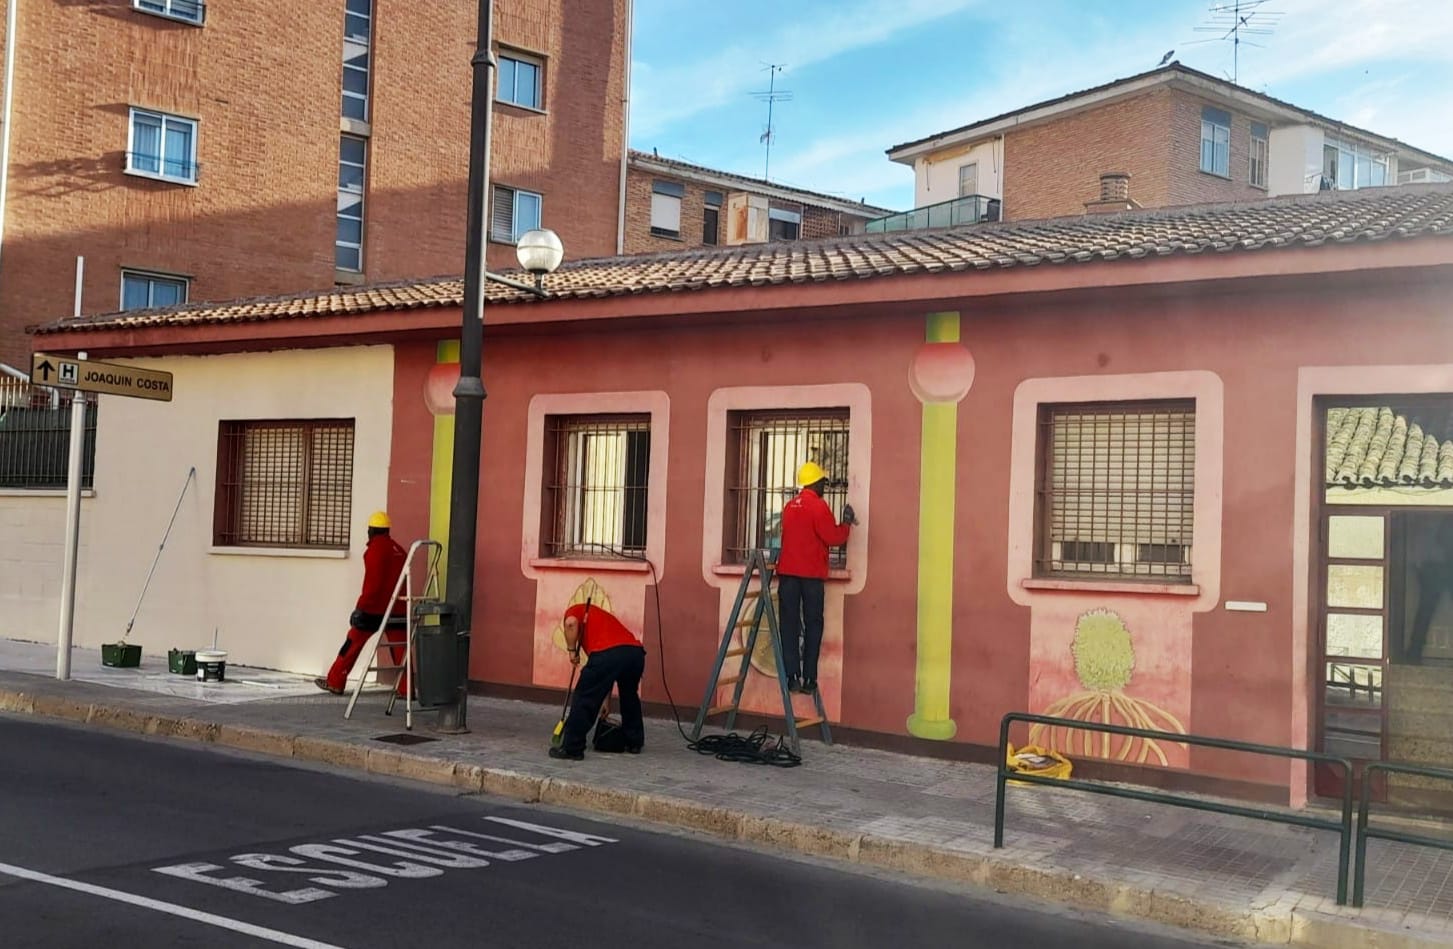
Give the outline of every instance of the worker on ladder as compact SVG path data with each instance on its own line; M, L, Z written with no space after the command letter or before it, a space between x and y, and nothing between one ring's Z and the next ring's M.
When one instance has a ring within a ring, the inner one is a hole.
M362 590L349 620L350 627L327 676L314 679L318 687L334 694L342 694L352 668L368 642L383 622L387 613L391 618L384 635L389 644L398 643L390 651L395 665L402 667L406 654L406 603L401 596L390 607L389 598L407 561L406 551L390 536L391 520L385 511L375 511L367 521L368 540L364 552L364 574ZM403 694L405 678L401 673L396 687Z
M829 573L829 549L846 543L856 519L851 504L844 506L842 524L837 522L822 496L828 476L817 462L807 461L798 468L797 481L800 491L785 505L781 519L781 545L776 567L779 585L781 644L789 691L811 694L817 690L818 661L824 626L824 583Z

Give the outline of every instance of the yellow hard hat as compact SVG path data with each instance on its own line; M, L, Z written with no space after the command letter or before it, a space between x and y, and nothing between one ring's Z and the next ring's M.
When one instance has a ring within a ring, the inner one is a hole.
M797 474L797 483L799 487L805 487L816 483L827 478L827 474L821 466L812 461L807 461L799 467Z
M371 528L391 529L391 520L389 516L386 512L380 510L373 513L368 519L367 526Z

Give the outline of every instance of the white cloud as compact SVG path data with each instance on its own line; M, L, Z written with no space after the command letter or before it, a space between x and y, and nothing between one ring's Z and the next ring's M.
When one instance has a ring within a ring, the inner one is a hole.
M759 68L763 60L786 62L788 69L801 69L887 40L901 32L947 17L974 5L978 0L860 0L851 4L837 4L830 14L783 22L765 35L755 35L749 43L736 43L695 62L660 67L639 59L632 64L632 132L646 137L673 123L734 101L765 84Z

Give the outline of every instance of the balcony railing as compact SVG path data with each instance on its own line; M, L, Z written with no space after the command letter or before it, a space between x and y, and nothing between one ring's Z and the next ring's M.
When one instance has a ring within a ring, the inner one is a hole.
M975 194L875 219L865 223L866 233L882 233L933 228L949 227L1000 220L1001 199Z

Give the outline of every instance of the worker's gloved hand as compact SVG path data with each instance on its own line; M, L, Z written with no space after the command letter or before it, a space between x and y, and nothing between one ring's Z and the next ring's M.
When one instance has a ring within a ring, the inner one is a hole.
M854 525L858 523L854 510L851 504L846 504L843 509L843 523Z
M367 628L367 618L365 613L355 608L350 615L349 622L350 627L362 630Z

